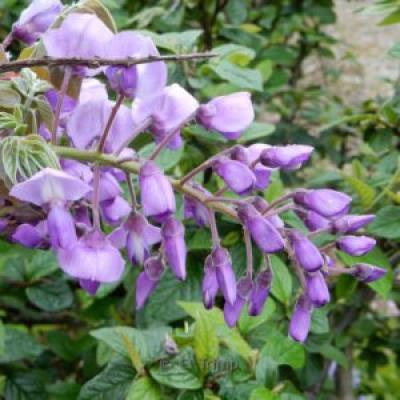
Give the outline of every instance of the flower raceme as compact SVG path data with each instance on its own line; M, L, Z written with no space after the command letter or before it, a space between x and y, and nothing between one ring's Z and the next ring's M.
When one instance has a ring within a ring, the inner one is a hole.
M62 87L49 90L44 94L54 115L55 129L51 133L39 116L38 125L44 142L69 143L68 154L61 158L58 165L27 175L15 174L14 183L9 192L10 198L27 206L31 213L27 217L11 212L0 215L0 232L10 240L31 248L51 249L57 256L61 269L92 296L103 283L120 281L125 274L125 255L130 264L140 271L136 280L136 308L143 308L168 268L177 279L186 280L187 274L186 231L178 212L183 193L183 217L189 224L193 222L201 229L210 229L212 238L210 253L205 259L202 291L204 306L210 310L223 296L225 320L229 326L234 326L246 308L252 317L262 313L274 281L271 255L283 257L292 267L301 285L289 326L289 333L294 340L303 341L307 338L313 309L323 306L330 301L329 287L339 273L345 273L364 283L370 283L384 276L386 270L361 262L347 269L335 265L335 251L340 250L354 256L364 255L374 247L375 239L357 235L357 231L373 220L374 216L349 214L352 198L334 189L297 189L269 203L265 201L262 191L269 187L272 175L296 170L308 163L314 148L303 145L272 146L264 143L254 143L249 146L237 145L224 149L179 179L167 175L156 158L165 147L175 150L183 145L185 126L191 123L200 124L212 134L219 134L230 140L237 140L252 123L255 115L250 92L240 92L219 96L202 104L184 88L176 83L168 84L166 62L157 59L151 62L129 66L113 65L91 69L79 65L60 67L64 72ZM115 33L94 14L65 8L62 19L57 17L63 9L58 0L34 0L14 25L8 41L16 39L45 51L48 57L60 57L117 59L133 57L160 56L151 38L141 33L130 31ZM243 227L247 259L246 273L237 279L229 249L222 247L215 215L218 211ZM147 132L154 151L144 159L134 150L134 139ZM295 229L281 216L292 209L303 222L305 229ZM70 74L81 79L80 93L72 98L67 91ZM332 242L320 248L314 242L314 236L324 232L335 236ZM265 258L262 267L253 271L253 242ZM197 175L207 170L214 172L210 185L200 184ZM0 206L7 208L9 200L0 198ZM103 74L106 85L92 76ZM116 101L109 100L107 88L112 91ZM219 184L223 185L218 192L210 190ZM139 179L132 180L132 173Z

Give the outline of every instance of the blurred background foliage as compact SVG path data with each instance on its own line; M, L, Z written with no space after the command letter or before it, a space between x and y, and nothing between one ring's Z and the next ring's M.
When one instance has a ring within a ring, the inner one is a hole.
M400 168L399 159L400 79L392 82L391 97L366 98L354 105L332 92L328 83L340 72L321 67L321 79L305 74L305 67L310 60L323 67L325 60L334 59L337 40L327 32L336 20L334 4L329 0L162 0L158 1L104 0L120 29L140 29L152 36L162 53L179 53L211 49L219 56L206 62L169 64L171 80L181 83L202 100L242 89L252 92L258 116L257 120L239 141L243 143L308 143L318 148L311 164L297 176L277 175L265 195L270 201L292 185L311 187L328 186L346 191L354 196L354 213L377 213L377 218L368 231L379 239L379 247L362 260L387 268L390 272L385 279L368 287L346 277L340 277L332 286L333 302L314 313L310 338L304 346L290 341L286 335L288 319L298 285L282 259L275 257L272 297L262 315L256 318L242 317L237 328L230 330L224 325L220 308L206 313L201 304L200 271L210 243L209 234L188 226L189 266L188 282L182 283L167 275L142 311L134 313L134 282L137 272L129 269L121 285L104 285L93 299L61 274L53 257L47 252L25 250L0 241L0 304L3 323L0 327L0 392L8 400L43 399L66 400L173 399L250 400L353 399L399 399L400 346L398 277L400 226ZM165 154L160 163L177 175L183 174L225 145L225 140L194 125L185 128L186 150ZM220 220L224 246L229 246L237 273L245 268L245 255L239 227ZM360 12L380 13L382 25L400 23L400 1L380 0ZM20 0L1 0L0 5L0 36L4 37L27 2ZM400 43L389 50L390 57L400 58ZM295 227L300 222L289 212L284 218ZM143 155L149 151L149 145L142 141L137 143ZM339 261L346 265L352 264L352 259L344 254ZM17 42L10 50L16 54L19 50ZM173 338L180 350L175 349L169 338ZM208 185L218 185L212 178Z

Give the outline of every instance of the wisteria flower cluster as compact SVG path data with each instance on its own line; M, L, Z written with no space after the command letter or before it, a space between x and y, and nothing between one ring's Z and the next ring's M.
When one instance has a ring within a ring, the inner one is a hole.
M237 140L255 119L250 93L242 92L219 96L202 105L178 83L167 84L167 68L165 62L158 60L159 52L150 37L131 31L115 33L94 14L79 12L74 8L64 8L58 0L35 0L22 14L3 45L5 49L14 40L19 40L30 46L42 46L48 58L98 58L108 60L154 56L156 61L141 64L100 66L94 70L78 63L62 66L63 80L61 86L47 90L45 95L54 115L52 128L39 120L38 132L50 148L55 149L61 144L71 150L60 157L59 165L45 166L30 176L17 175L8 196L0 197L0 203L5 209L11 198L31 205L34 213L28 222L18 215L2 213L0 229L12 241L31 248L51 249L57 256L61 269L80 284L83 289L94 296L102 283L119 282L125 270L124 253L132 266L141 270L136 282L136 305L139 310L157 287L167 267L180 280L186 280L186 260L185 227L176 215L175 192L181 192L184 198L184 218L212 232L212 247L205 261L202 287L204 306L209 309L214 306L218 293L225 299L224 312L227 325L234 326L247 303L249 315L260 315L267 300L273 279L270 254L285 253L299 280L301 289L290 321L289 335L301 343L307 339L313 309L324 306L330 299L328 280L333 275L348 274L363 282L372 282L385 275L385 269L360 262L349 269L338 266L333 250L339 250L353 256L363 256L375 246L375 240L355 233L373 220L374 215L350 215L351 197L331 189L296 189L268 204L261 193L269 186L271 175L277 171L296 171L308 161L314 148L304 145L270 146L266 144L234 145L213 156L180 179L168 177L155 161L166 146L173 151L183 145L181 130L188 123L195 122L229 140ZM229 251L220 244L215 213L220 211L243 227L247 266L245 276L235 276ZM150 133L155 143L154 152L146 159L140 158L131 145L134 139L143 133ZM225 184L218 192L210 193L197 178L207 169L211 169ZM301 218L307 230L301 231L286 225L280 215L291 209ZM312 239L322 233L335 234L335 241L318 248ZM81 79L81 89L77 99L66 94L73 77ZM253 274L253 243L263 255L263 266ZM107 85L116 96L116 102L109 99ZM8 130L2 134L4 142L14 133ZM123 185L129 189L130 201L124 197ZM137 181L132 181L132 172L137 174Z

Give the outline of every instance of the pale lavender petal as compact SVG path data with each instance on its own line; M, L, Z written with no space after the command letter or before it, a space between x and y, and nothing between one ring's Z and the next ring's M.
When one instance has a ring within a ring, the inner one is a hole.
M51 244L52 248L56 250L60 248L66 249L71 247L76 244L78 239L76 234L75 223L69 211L62 206L53 206L50 211L47 218L47 226Z

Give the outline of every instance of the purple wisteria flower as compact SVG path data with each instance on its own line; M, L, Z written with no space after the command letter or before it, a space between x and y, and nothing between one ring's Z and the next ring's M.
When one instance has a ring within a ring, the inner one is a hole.
M334 233L340 233L342 234L353 233L371 222L375 219L375 215L346 215L334 221L332 225Z
M375 281L383 277L387 272L385 269L377 267L376 266L364 263L354 264L351 270L351 275L360 281L366 283L370 283Z
M271 175L274 169L265 166L260 162L258 161L261 153L266 149L271 146L264 144L253 144L247 148L248 153L248 157L249 163L256 177L256 181L255 188L258 190L265 190L269 186L270 182Z
M238 161L229 159L229 158L221 155L213 164L213 168L216 174L222 178L227 186L234 192L239 195L244 195L250 193L254 189L256 181L256 177L250 168L246 165Z
M24 10L22 12L18 20L12 25L12 36L30 46L50 27L60 13L63 7L62 3L58 0L33 0L29 6Z
M59 58L93 58L102 54L104 43L108 42L114 35L111 31L95 14L77 13L72 13L67 15L60 26L56 28L48 30L42 37L45 48L48 56ZM74 72L80 75L85 75L88 70L84 67L74 67Z
M286 146L272 146L262 151L260 158L261 163L267 167L272 168L281 168L285 170L292 170L300 168L310 157L314 149L313 147L305 145L288 145Z
M305 236L297 231L293 230L288 233L289 240L294 253L294 256L299 265L307 272L315 272L322 268L324 264L324 260L319 250L312 241L311 241Z
M144 269L139 275L136 281L136 309L141 309L144 305L150 295L156 288L158 284L161 279L164 272L164 266L160 257L155 256L147 259L144 265Z
M153 217L159 221L163 221L167 217L175 212L176 208L175 197L171 184L168 179L157 165L151 161L146 161L140 169L139 180L141 203L145 217Z
M13 233L11 237L12 241L22 245L29 248L44 248L48 247L48 242L47 237L48 233L46 221L41 221L35 225L24 223L18 226Z
M250 233L253 240L262 251L266 253L274 253L283 250L285 246L284 240L278 230L264 217L257 211L255 207L250 204L243 204L238 207L238 215L243 224L244 224Z
M138 97L140 98L153 97L165 87L167 80L167 68L164 62L156 62L152 63L133 65L129 67L119 66L112 66L107 68L105 72L112 88L119 93L125 96L132 98ZM104 43L104 47L101 56L107 59L125 59L129 57L134 58L141 58L149 56L159 56L159 53L151 39L138 33L130 31L126 31L114 35L108 42Z
M331 224L330 220L313 211L301 210L296 210L296 214L302 219L306 227L312 232L324 229L326 229L330 228Z
M228 95L222 96L214 98L206 104L201 105L197 114L197 118L198 122L208 129L215 130L220 133L229 140L235 140L240 137L243 131L248 128L254 119L254 111L250 93L246 92L239 92Z
M295 203L303 206L308 209L312 210L325 217L337 217L346 213L349 209L352 200L351 197L343 193L329 189L318 189L314 190L304 190L298 191L294 197Z
M114 247L106 236L98 230L94 229L83 236L73 246L66 249L61 248L57 251L59 263L64 272L73 277L82 280L87 280L99 282L116 282L120 280L124 271L125 263L119 251Z
M339 239L336 242L337 247L348 254L354 256L360 256L364 255L370 251L374 248L376 244L376 240L372 238L365 236L344 236Z
M77 106L70 115L66 127L66 131L74 146L79 149L93 149L103 134L108 120L110 116L115 103L111 101L103 99L93 99ZM110 153L118 152L130 142L136 126L134 122L130 109L123 104L118 110L105 144L105 152Z
M252 199L251 203L256 209L259 213L264 214L267 210L269 206L268 202L260 196L257 196ZM275 215L265 216L265 219L271 224L278 230L280 230L284 228L284 223L282 219L280 218L278 214L273 214Z
M270 269L266 269L259 272L257 276L250 296L249 303L249 307L248 311L250 316L255 316L260 315L268 298L269 293L271 288L272 280L272 272Z
M204 270L204 274L202 282L202 287L203 303L206 309L211 309L214 305L216 296L217 296L219 289L215 266L213 264L213 260L211 255L208 255L205 261Z
M306 289L308 297L314 307L321 307L330 301L330 297L329 290L327 285L323 274L319 271L314 273L306 274Z
M212 264L216 271L216 275L219 287L226 301L232 305L235 303L237 291L236 288L236 281L234 272L232 268L232 261L229 252L225 248L217 247L213 249L211 254L212 260Z
M235 302L231 305L229 302L225 302L224 307L224 319L228 326L233 327L236 323L240 317L243 308L247 301L252 290L253 284L252 279L248 276L244 276L238 281L237 286L237 294Z
M186 279L186 247L184 237L185 230L183 224L172 216L170 216L164 223L161 230L162 246L169 266L176 277L182 280Z
M127 247L128 257L133 265L142 265L149 256L152 246L161 242L161 231L158 227L151 225L143 215L138 213L132 213L123 225L112 232L109 236L110 242L116 247L120 249Z
M299 297L299 298L295 306L295 308L290 321L289 330L289 335L296 341L303 343L307 338L310 329L312 309L313 309L312 304L310 300L307 296L303 295Z

